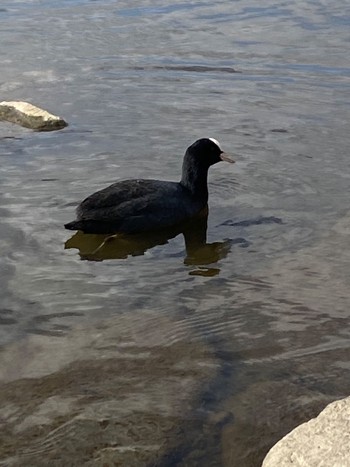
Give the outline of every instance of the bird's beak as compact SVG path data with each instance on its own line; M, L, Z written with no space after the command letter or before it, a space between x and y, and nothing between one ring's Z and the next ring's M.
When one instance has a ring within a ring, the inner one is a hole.
M231 159L230 155L224 152L223 151L220 155L221 160L224 161L231 163L235 163L235 160Z

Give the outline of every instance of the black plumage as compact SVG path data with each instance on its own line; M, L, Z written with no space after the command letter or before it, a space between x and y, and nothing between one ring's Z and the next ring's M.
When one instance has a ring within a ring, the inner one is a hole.
M77 207L77 219L65 225L68 230L80 230L86 233L139 233L172 226L191 218L197 214L206 207L208 200L207 176L209 167L222 160L233 162L221 149L219 144L215 139L206 138L195 141L187 150L184 157L181 182L137 179L117 182L89 196Z

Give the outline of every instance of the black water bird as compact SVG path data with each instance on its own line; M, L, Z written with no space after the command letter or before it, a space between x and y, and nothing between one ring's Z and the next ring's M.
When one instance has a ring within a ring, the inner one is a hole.
M183 161L181 182L139 179L120 181L91 195L81 202L77 209L77 219L65 225L68 230L79 230L85 233L119 233L132 234L170 227L194 217L207 206L208 196L207 176L209 167L221 161L235 162L221 149L219 142L213 138L204 138L198 140L187 149Z

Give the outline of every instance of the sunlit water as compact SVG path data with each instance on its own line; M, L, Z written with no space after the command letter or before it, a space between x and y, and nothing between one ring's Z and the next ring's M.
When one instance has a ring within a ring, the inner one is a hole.
M350 105L350 8L347 1L237 1L197 2L50 0L4 1L0 9L1 70L0 77L0 100L27 100L67 119L70 127L54 133L37 133L6 123L0 123L1 165L1 283L0 337L2 346L0 399L1 465L258 466L271 445L293 427L318 413L329 401L349 394L350 180L349 135ZM136 177L178 180L184 151L197 137L212 136L238 160L234 166L222 164L210 169L210 214L185 239L183 233L173 232L166 237L125 240L72 236L62 225L73 219L76 203L94 191L120 179Z

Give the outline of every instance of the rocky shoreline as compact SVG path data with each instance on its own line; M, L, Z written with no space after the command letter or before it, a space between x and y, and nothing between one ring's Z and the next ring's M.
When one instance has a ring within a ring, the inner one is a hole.
M327 467L346 467L350 466L350 397L330 403L318 416L305 423L301 424L289 433L273 446L265 458L262 467L318 467L322 466Z
M52 131L61 129L67 126L67 123L63 119L27 102L19 101L4 101L0 103L0 120L2 120L21 125L21 126L38 131Z

